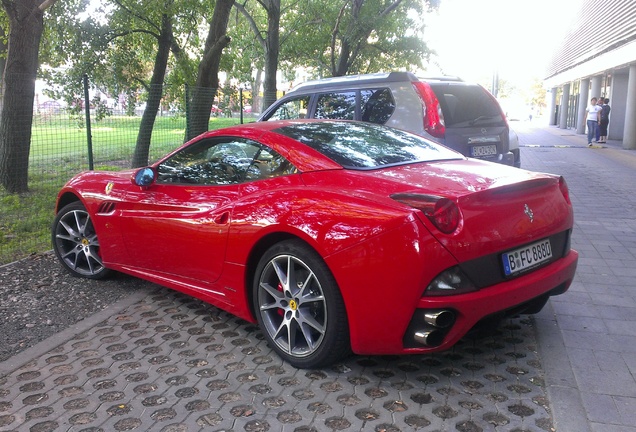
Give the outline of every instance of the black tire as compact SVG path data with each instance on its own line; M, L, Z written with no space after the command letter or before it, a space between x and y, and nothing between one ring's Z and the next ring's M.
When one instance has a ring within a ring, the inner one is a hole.
M52 228L52 242L53 250L65 269L74 276L92 279L101 279L107 276L111 271L103 265L100 253L100 245L89 214L81 202L74 202L61 209L56 216Z
M299 240L287 240L272 246L262 257L257 267L253 287L253 301L255 313L259 324L269 344L285 361L298 368L319 368L333 363L351 354L350 346L348 322L343 300L335 279L322 259L315 251Z

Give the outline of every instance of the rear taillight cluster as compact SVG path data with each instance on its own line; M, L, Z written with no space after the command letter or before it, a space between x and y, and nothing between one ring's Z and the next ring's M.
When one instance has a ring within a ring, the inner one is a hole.
M567 203L570 205L572 204L571 201L569 194L569 189L565 180L562 176L559 179L559 184L560 190L564 197Z
M446 234L451 234L459 227L461 219L461 215L457 204L453 201L447 198L435 196L419 194L393 194L391 198L404 204L422 211L438 230Z
M413 85L417 93L422 101L424 113L423 122L424 130L433 137L442 138L445 136L445 128L444 117L437 97L429 84L422 82L414 82Z

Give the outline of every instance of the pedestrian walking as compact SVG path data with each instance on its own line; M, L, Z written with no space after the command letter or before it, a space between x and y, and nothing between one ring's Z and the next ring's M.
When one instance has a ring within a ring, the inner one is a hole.
M607 140L608 132L609 116L611 109L609 104L610 100L609 98L604 98L602 108L600 113L599 132L600 139L599 140L600 143L605 143Z
M600 111L602 110L601 106L597 105L598 98L594 97L590 101L590 105L586 109L587 114L588 142L588 146L592 147L592 140L595 139L596 132L600 118Z
M595 142L600 142L600 119L599 117L599 122L597 125L595 137ZM598 98L597 105L602 108L602 107L604 99L602 96Z

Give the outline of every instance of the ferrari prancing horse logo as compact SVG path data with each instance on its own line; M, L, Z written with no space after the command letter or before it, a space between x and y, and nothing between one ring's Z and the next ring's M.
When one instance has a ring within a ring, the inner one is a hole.
M534 215L533 212L527 204L525 204L524 207L524 212L528 217L529 218L531 223L532 223L534 219Z

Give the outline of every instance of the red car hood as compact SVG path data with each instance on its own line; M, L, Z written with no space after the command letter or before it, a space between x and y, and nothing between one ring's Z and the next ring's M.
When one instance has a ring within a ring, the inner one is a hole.
M456 202L462 215L462 222L457 230L450 235L439 232L420 212L420 217L435 237L461 262L526 244L572 228L573 222L572 208L561 191L558 176L533 172L497 164L472 160L454 160L439 162L413 164L360 173L347 172L356 178L354 187L376 196L381 195L387 197L396 193L412 193L446 197ZM369 176L374 177L377 181L369 182Z

